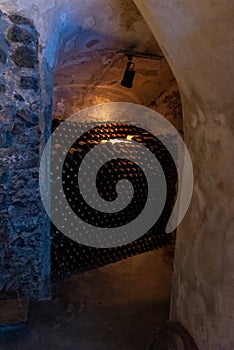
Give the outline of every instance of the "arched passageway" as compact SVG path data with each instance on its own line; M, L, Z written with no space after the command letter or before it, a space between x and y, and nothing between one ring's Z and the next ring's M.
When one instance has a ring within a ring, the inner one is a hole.
M191 2L174 1L167 4L157 1L144 2L135 1L158 41L162 50L170 65L179 85L183 104L185 139L191 154L195 171L195 191L189 211L179 230L175 261L174 288L172 299L171 317L179 320L186 326L195 338L201 349L233 349L233 336L232 332L233 310L232 292L233 288L233 217L232 213L234 188L230 176L233 172L232 156L233 152L233 90L232 85L233 69L231 53L233 46L233 38L232 23L233 5L226 1L222 3L215 1L197 2L196 6ZM11 17L1 13L2 31L5 35L14 24L30 32L30 37L14 41L1 52L1 69L4 69L15 60L22 69L19 73L12 65L9 71L18 76L13 84L11 76L6 77L9 83L1 82L1 94L5 92L5 86L12 97L15 90L25 101L18 99L17 106L8 106L11 110L30 107L30 115L17 113L21 124L33 124L31 113L40 117L41 148L37 145L35 150L37 159L48 135L49 122L47 118L50 113L52 90L51 72L54 67L55 59L61 38L64 32L72 34L74 27L81 22L86 28L92 26L92 18L87 14L95 2L89 0L86 11L74 1L48 4L44 1L28 6L28 2L23 0L1 3L1 10L7 14L19 12L21 16ZM18 236L20 234L24 244L30 241L27 228L34 223L27 211L18 212L19 221L7 220L13 214L18 200L13 193L6 200L4 227L2 239L5 245L4 232L17 238L15 242L23 267L27 266L27 276L24 280L25 285L34 285L32 294L36 297L48 296L48 256L48 230L44 229L49 224L42 207L38 205L43 231L39 230L36 236L41 241L39 256L35 264L23 254L25 250ZM6 138L4 132L4 142L13 142L15 154L5 154L10 145L3 144L2 159L4 168L11 160L14 174L19 176L19 171L13 166L21 166L17 158L22 151L15 136ZM37 97L40 107L36 112L30 99L33 95L35 77L39 77L40 93ZM12 134L11 112L4 115L1 111L1 125ZM40 35L38 47L34 28L26 18L33 20ZM30 197L29 181L26 179L24 198ZM31 147L31 141L24 140L25 147ZM22 64L22 53L26 53L27 60ZM17 177L16 182L20 186L22 179ZM101 21L103 13L96 12ZM25 92L25 86L30 91L29 95ZM108 21L113 20L110 11ZM38 178L34 173L30 178ZM126 32L128 27L124 21ZM8 103L4 100L4 108ZM27 163L24 158L23 167ZM2 42L7 45L1 36ZM128 13L129 18L133 12ZM90 45L96 44L94 40Z
M33 67L19 67L33 81L31 74L37 72L40 89L40 114L38 118L41 132L40 146L39 155L50 132L51 117L52 77L56 54L58 58L54 75L54 101L53 114L55 118L64 118L84 107L98 102L123 101L141 104L167 115L168 119L182 132L180 99L176 82L165 60L156 61L148 59L134 58L137 73L133 89L128 91L123 89L120 82L126 63L126 55L118 55L115 47L128 49L135 45L134 50L155 53L160 53L158 46L143 19L132 4L131 9L134 9L133 24L124 22L121 34L115 35L116 27L108 37L93 27L90 17L85 17L85 30L76 25L77 32L71 33L69 28L64 29L58 46L52 47L50 41L43 47L42 40L34 49L37 60L36 72ZM53 320L49 316L46 322L42 321L47 314L49 308L56 309L56 317L60 318L60 327L68 321L56 308L60 308L61 304L69 308L69 313L79 329L84 320L82 336L78 336L80 346L89 335L91 324L95 318L93 336L86 342L88 347L95 340L98 347L109 347L111 336L121 333L119 344L121 348L125 347L144 348L155 322L168 319L171 269L170 259L163 250L136 257L99 271L93 271L61 284L57 284L55 293L60 303L54 299L43 306L34 304L32 318L36 322L32 328L38 326L43 335L38 342L39 347L48 328L53 328ZM119 256L112 252L94 256L93 262L88 248L67 246L60 238L54 243L60 247L53 250L52 259L57 272L64 272L68 264L67 270L73 272L72 263L76 260L79 268L88 269L96 267L97 256L102 258L101 265L119 260L168 244L167 239L161 238L152 243L152 237L132 247L129 252L127 248L118 250ZM49 280L49 233L48 226L37 232L44 245L41 249L40 260L35 251L21 257L20 261L24 270L18 272L17 277L23 287L23 293L35 299L40 299L48 297ZM16 38L16 44L12 43L12 52L16 50L15 46L31 47L35 42L24 37L33 25L25 16L17 15L12 31L21 36ZM25 239L26 234L18 221L13 235L27 251L32 242ZM39 279L41 295L38 288L32 288L32 282L36 280L42 259L47 270L40 270L44 277ZM19 346L30 347L33 340L29 335L25 343L19 335ZM48 177L49 161L47 160L44 177L44 185L49 187ZM31 266L39 266L25 278L25 264L29 270ZM27 90L27 98L32 100L34 91L31 84ZM54 345L57 330L53 329L49 347ZM43 215L43 224L49 225L42 206L38 215ZM67 341L67 346L73 346L76 336ZM130 320L138 317L138 321L135 328ZM127 40L125 31L127 25L131 27ZM84 311L81 318L75 307ZM11 64L12 56L10 51L7 63ZM21 107L26 106L28 101L21 100ZM24 146L29 147L33 139L29 139ZM77 255L77 251L83 258L83 266ZM104 334L107 323L110 328L107 335ZM15 255L14 265L18 266L19 260ZM28 123L22 124L27 133ZM37 233L33 231L31 235L33 240ZM22 151L19 144L15 152ZM8 16L4 13L3 21L7 18ZM4 345L9 346L8 342L4 340ZM97 291L90 295L93 288ZM61 346L65 345L60 337ZM107 23L103 31L111 24ZM146 34L142 37L142 28ZM73 289L73 293L69 294L69 289ZM68 333L71 326L69 321ZM18 253L22 252L19 246ZM111 310L110 316L107 310ZM127 335L132 334L133 338ZM54 264L55 256L57 260Z
M176 82L166 61L163 57L154 38L143 19L138 13L128 22L130 38L126 45L126 37L125 28L118 22L106 39L106 33L111 23L106 24L104 28L95 26L85 31L74 32L69 38L65 37L60 46L54 78L53 115L54 129L72 115L87 107L102 103L115 102L127 102L146 106L164 115L178 130L182 135L182 118L180 97ZM113 262L170 244L170 237L161 235L155 233L136 242L132 245L127 245L117 249L108 250L96 249L90 247L80 246L63 235L52 225L52 274L57 276L66 272L82 271ZM137 53L141 50L143 57L132 57L135 65L136 75L132 89L124 89L120 84L127 60L127 55L120 52L128 49L135 44L135 48L130 52ZM73 146L67 171L71 168L77 173L77 165L72 160L86 150L88 143L93 144L94 140L93 132L90 141L83 140L79 145ZM82 129L88 120L83 121L78 119L77 124L71 124L74 134L78 127ZM99 139L105 139L111 132L111 125L109 132L99 131L96 141L97 145ZM148 142L148 147L156 152L157 146L153 144L148 134L148 140L141 140L144 144ZM168 168L168 175L175 190L176 177L173 183L173 172ZM114 134L112 138L124 137L123 128ZM75 180L73 190L68 180L67 185L73 194L77 193ZM167 215L163 215L166 223L168 220L170 209ZM174 199L173 189L168 190ZM134 29L134 24L137 20L138 26ZM141 30L137 28L144 28L144 36ZM144 120L142 116L142 123L144 126ZM133 130L127 131L134 134ZM157 134L157 128L153 131ZM162 154L166 150L161 149ZM162 227L161 232L166 230ZM108 121L103 119L103 123Z

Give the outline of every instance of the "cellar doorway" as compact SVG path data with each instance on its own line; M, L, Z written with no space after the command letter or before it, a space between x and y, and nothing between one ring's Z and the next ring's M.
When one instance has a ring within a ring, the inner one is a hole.
M131 244L117 248L107 249L94 248L78 244L62 234L56 227L52 225L51 239L52 255L51 263L52 271L52 279L54 283L54 293L62 308L70 309L70 314L77 329L82 329L82 334L79 334L79 344L85 344L84 349L91 347L102 348L144 349L156 324L169 318L169 312L174 245L174 236L166 236L163 229L170 213L170 209L161 222L161 234L157 235L152 231ZM149 107L163 115L183 134L182 113L179 91L175 80L165 59L157 60L134 58L137 73L132 90L125 90L121 85L121 80L127 59L125 55L116 55L114 51L100 51L96 49L91 52L86 53L87 57L84 63L84 54L71 53L70 59L61 55L55 72L53 108L53 131L71 115L87 107L97 104L109 102L129 102ZM89 144L98 143L99 139L104 139L113 132L113 125L106 124L101 126L96 135L92 132L85 135L70 151L66 159L67 163L67 173L72 167L77 175L77 164L89 148ZM118 125L111 138L125 137L130 134L124 125ZM149 135L145 135L151 143L151 147L163 156L165 150L160 148ZM124 175L129 173L129 164L121 163L121 167ZM103 195L108 192L105 181L98 184L104 191ZM172 198L176 180L171 182ZM73 125L71 129L73 134L77 125ZM75 195L77 190L73 189L71 196ZM139 142L145 143L143 135ZM62 317L61 325L67 321ZM81 121L77 126L84 127ZM114 164L109 170L116 168ZM155 43L155 49L160 50ZM70 332L66 326L66 332ZM161 54L159 50L155 53Z
M65 236L52 224L51 235L51 268L53 287L55 297L54 302L60 310L68 310L69 320L62 314L60 324L65 326L65 334L69 333L72 318L73 327L82 331L77 337L80 348L125 349L144 349L155 325L159 322L168 320L169 312L175 234L166 235L164 229L172 208L170 201L175 195L176 177L172 176L170 196L166 211L157 227L161 229L160 233L153 230L131 244L115 248L94 248L79 244ZM74 34L65 39L60 48L54 78L53 111L52 132L72 115L87 107L110 102L128 102L148 107L164 116L183 135L182 110L178 86L165 58L157 60L145 57L133 57L136 73L132 89L125 89L120 85L129 56L119 52L127 50L157 56L163 56L157 42L138 11L135 18L127 19L130 30L127 35L125 28L118 28L120 37L116 37L114 31L107 36L92 28L78 35ZM78 163L91 147L106 138L119 139L134 134L134 130L126 129L126 125L112 125L104 123L96 132L85 133L68 152L65 164L65 178L64 189L69 188L67 195L75 209L76 186L71 188L71 181L76 184ZM122 178L128 178L131 163L111 164L109 168L103 168L103 172L98 180L101 189L100 193L106 200L111 190L108 186L108 174L114 177L115 173L108 172L119 168ZM142 133L137 141L146 144L167 162L165 151L151 136ZM169 181L173 171L170 166L167 170ZM71 125L71 133L75 132L77 125ZM128 22L135 22L137 17L138 28ZM144 199L144 193L139 197L138 204ZM140 181L137 189L145 189ZM78 127L83 128L84 124L80 120ZM74 173L69 173L70 169L74 169ZM135 173L136 177L140 177L140 173Z
M164 231L166 221L170 215L171 204L169 201L166 213L160 224L160 233L156 235L154 231L148 233L143 237L128 245L110 249L99 249L83 246L68 239L52 225L51 238L51 268L54 285L55 297L44 305L34 305L32 315L39 315L37 319L42 335L51 330L51 337L48 347L54 346L54 339L65 348L73 348L74 339L66 338L66 345L59 337L57 330L63 326L63 333L68 335L73 326L73 320L79 331L84 321L82 336L81 334L78 341L85 343L84 348L93 348L90 342L99 342L99 348L109 348L108 342L115 336L121 338L114 347L140 349L144 346L156 321L167 320L169 312L170 284L172 268L172 258L169 254L173 249L173 240ZM94 30L93 26L66 39L61 46L55 71L53 109L53 130L72 114L84 108L98 103L111 102L129 102L149 107L165 116L181 133L182 129L181 106L177 85L165 59L153 60L149 55L163 56L155 40L142 18L137 14L137 30L133 25L126 40L126 28L122 29L122 39L103 36ZM65 165L68 171L77 159L92 144L109 135L113 138L126 138L135 134L135 130L127 128L124 124L113 125L104 125L95 135L89 134L84 137L76 148L70 150ZM122 48L135 52L134 61L137 72L132 90L124 90L120 83L128 58L123 52ZM141 129L137 134L139 143L145 144L147 139L149 148L167 162L165 149ZM121 168L121 176L128 179L133 173L133 166L129 163L121 162L117 164L110 164L112 169ZM140 193L136 208L145 200L144 182L138 181L143 176L140 172L134 170L136 177L136 186ZM99 178L103 196L107 195L104 180L110 171L106 167L104 176ZM176 179L171 180L171 195L174 199ZM90 337L90 323L94 323L92 337ZM69 275L70 279L62 280L58 278ZM55 314L57 321L49 316ZM143 53L145 57L140 57L138 52ZM107 344L102 344L104 336ZM28 336L29 349L31 339ZM104 331L109 327L108 334ZM172 250L160 249L166 247ZM118 176L113 180L118 181ZM132 325L136 322L136 328Z
M135 57L134 60L137 72L133 88L128 90L124 89L120 84L126 61L126 55L119 55L112 49L100 50L96 49L84 53L70 52L64 59L64 52L60 53L55 73L54 86L53 119L52 132L68 118L78 111L95 104L110 102L130 102L148 107L165 116L176 128L182 136L183 131L182 122L182 112L179 91L175 80L165 59L157 60ZM117 248L107 249L87 247L79 244L65 236L52 224L52 277L56 277L90 270L159 248L168 247L167 251L173 253L174 236L165 234L165 227L171 213L177 179L173 163L168 165L167 151L162 144L158 144L154 137L142 131L137 140L142 144L147 144L151 151L164 160L170 185L168 202L164 211L157 224L157 234L154 232L156 228L133 243ZM66 159L66 164L63 170L68 176L64 176L64 187L70 188L67 194L75 209L76 185L70 186L71 176L76 184L78 164L93 145L108 137L113 139L120 138L126 138L137 133L133 130L129 130L125 125L116 125L106 124L96 130L85 134L71 149ZM106 193L113 193L113 182L106 187L108 174L115 179L115 184L121 178L131 179L131 164L124 162L117 164L112 163L103 172L99 180L100 192L104 199L108 200ZM138 199L137 207L144 201L144 186L138 181L138 189L143 193ZM154 41L155 52L158 56L163 55ZM116 169L121 168L122 175L116 175ZM73 134L78 126L70 125ZM82 128L82 122L79 122L78 127ZM141 174L137 172L135 175L140 178ZM73 175L69 170L73 168Z

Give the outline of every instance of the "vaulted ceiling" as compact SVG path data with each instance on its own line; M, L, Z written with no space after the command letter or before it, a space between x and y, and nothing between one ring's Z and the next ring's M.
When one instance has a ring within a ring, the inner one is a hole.
M179 94L176 82L165 59L158 60L134 57L136 75L132 89L125 89L120 85L127 61L127 56L118 52L122 50L126 50L162 56L162 53L152 33L132 0L104 0L100 1L89 1L81 6L80 10L83 14L83 18L80 22L80 12L77 13L77 19L73 18L74 27L66 32L60 41L56 64L54 84L53 117L67 117L81 109L94 104L115 101L138 103L155 109L169 118L178 129L182 129L181 124L181 110Z

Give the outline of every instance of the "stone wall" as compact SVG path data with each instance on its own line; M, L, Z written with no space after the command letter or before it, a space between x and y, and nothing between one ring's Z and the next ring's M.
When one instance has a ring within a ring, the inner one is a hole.
M46 137L44 120L49 111L45 110L42 92L43 82L40 76L40 67L38 53L38 33L30 19L14 14L9 15L0 12L0 117L0 258L0 291L3 298L8 296L18 288L23 295L35 298L46 298L49 294L49 240L47 227L48 223L40 198L39 185L39 168L41 147Z

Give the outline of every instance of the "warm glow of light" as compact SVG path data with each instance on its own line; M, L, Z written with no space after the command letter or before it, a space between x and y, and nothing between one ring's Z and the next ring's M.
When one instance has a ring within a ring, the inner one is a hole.
M105 143L109 142L113 144L118 143L131 143L129 141L122 139L112 139L108 140L101 140L101 143Z
M109 141L107 140L101 140L101 143L107 143Z
M131 141L134 137L134 135L128 135L127 138L127 140Z

